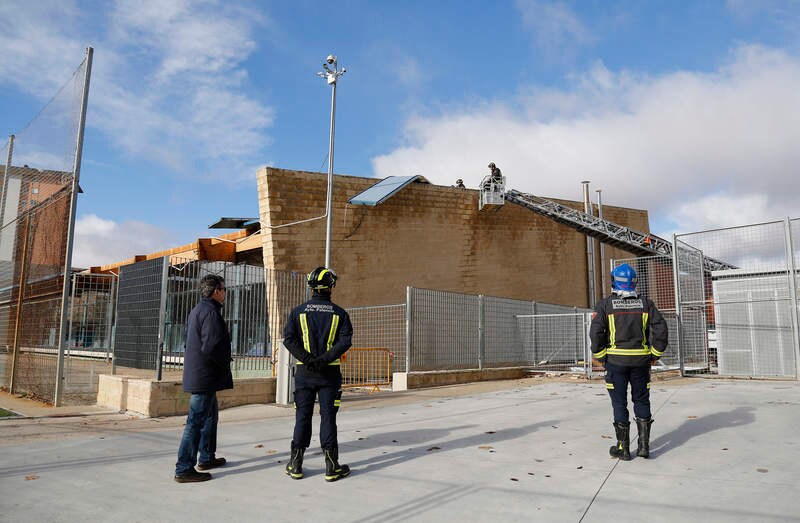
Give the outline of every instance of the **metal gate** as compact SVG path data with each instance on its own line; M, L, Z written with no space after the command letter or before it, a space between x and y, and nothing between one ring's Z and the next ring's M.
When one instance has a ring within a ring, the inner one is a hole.
M674 238L673 260L676 295L677 342L682 374L705 373L712 371L712 362L716 366L716 355L710 357L708 344L706 314L706 291L703 252L681 241Z

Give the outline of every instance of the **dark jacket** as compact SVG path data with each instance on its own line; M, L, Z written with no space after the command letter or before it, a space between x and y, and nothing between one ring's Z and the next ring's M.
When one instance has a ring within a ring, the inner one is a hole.
M298 377L307 373L335 376L339 376L340 357L351 347L353 330L349 314L343 309L331 301L330 297L316 294L312 299L294 309L291 313L284 330L284 344L299 363ZM301 366L316 358L321 364L320 373L309 373Z
M637 366L648 365L652 359L659 359L666 349L668 342L668 327L661 314L652 301L645 297L623 297L613 294L597 303L590 327L591 349L594 357L601 361L607 361L613 364L624 366Z
M222 304L211 298L204 298L193 309L188 316L184 358L183 381L183 391L192 393L216 391L233 388L232 374L230 369L231 355L231 342L227 327L221 313Z

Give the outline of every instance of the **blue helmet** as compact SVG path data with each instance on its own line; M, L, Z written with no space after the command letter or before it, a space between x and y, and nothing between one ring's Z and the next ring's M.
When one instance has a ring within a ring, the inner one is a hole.
M611 271L611 282L613 290L628 291L635 291L637 283L637 276L635 270L627 264L623 264L616 267Z

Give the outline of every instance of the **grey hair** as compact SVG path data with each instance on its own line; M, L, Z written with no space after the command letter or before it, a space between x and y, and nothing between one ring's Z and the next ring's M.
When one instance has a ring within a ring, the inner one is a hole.
M222 287L225 279L220 276L212 274L208 274L201 279L200 284L200 290L202 298L207 298L211 297L216 290Z

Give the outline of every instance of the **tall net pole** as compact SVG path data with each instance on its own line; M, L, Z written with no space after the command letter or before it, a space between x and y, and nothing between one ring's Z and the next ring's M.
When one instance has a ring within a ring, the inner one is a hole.
M67 334L66 329L71 278L72 253L73 249L77 201L81 165L83 142L93 55L93 48L89 46L86 50L86 63L82 96L75 153L70 201L70 215L67 234L65 263L64 267L60 325L59 326L58 353L54 406L61 406L64 389L64 354Z

